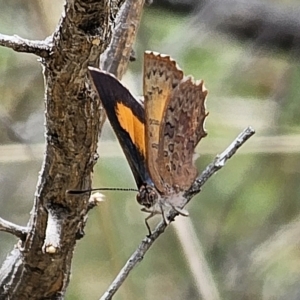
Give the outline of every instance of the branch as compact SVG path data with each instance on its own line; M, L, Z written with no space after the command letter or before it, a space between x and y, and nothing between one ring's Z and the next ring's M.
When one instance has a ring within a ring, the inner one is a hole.
M30 53L34 54L43 58L47 58L49 56L51 48L50 43L46 41L48 40L39 41L35 41L24 39L16 35L11 36L2 34L0 34L0 45L5 47L10 48L18 52L23 52Z
M140 22L143 8L145 0L127 0L124 4L120 10L120 12L116 22L117 25L109 47L107 48L101 56L101 69L113 74L120 80L124 74L126 70L131 57L132 57L132 46L135 40Z
M199 193L201 188L208 179L219 170L224 166L228 159L232 157L236 152L255 132L251 127L248 127L230 144L228 148L215 158L213 162L207 166L200 176L196 179L190 190L186 192L186 204L190 201L192 197ZM143 239L143 240L136 250L131 256L126 263L108 289L100 299L101 300L107 300L112 299L113 296L126 279L130 272L143 258L148 250L159 236L164 232L167 226L163 220L157 226L151 235ZM169 213L168 217L172 222L179 213L173 210Z
M20 226L0 218L0 231L2 231L13 234L14 235L22 240L25 240L26 236L29 231L30 230L26 227Z

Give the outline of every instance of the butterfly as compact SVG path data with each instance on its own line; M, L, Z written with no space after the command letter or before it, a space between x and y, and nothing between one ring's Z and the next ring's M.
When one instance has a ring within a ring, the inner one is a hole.
M121 83L116 77L104 71L90 67L89 71L94 85L98 93L111 125L114 130L129 164L138 187L137 202L143 206L142 211L150 213L144 221L150 233L151 231L147 220L156 214L162 214L164 221L168 225L167 212L172 208L182 215L188 215L187 211L183 209L183 193L190 188L199 173L194 164L194 156L195 148L201 139L207 135L204 126L204 122L207 115L205 108L205 101L207 93L202 80L196 81L190 76L185 76L174 60L167 56L155 52L145 51L144 58L143 92L144 100L136 99Z

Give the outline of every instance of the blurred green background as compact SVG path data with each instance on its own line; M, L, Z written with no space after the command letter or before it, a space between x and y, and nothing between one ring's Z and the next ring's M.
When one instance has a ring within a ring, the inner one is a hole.
M270 47L257 46L254 40L240 40L213 30L196 21L201 14L195 9L188 12L177 7L162 7L155 5L145 9L135 48L137 60L132 63L123 81L137 96L142 92L142 61L144 49L168 54L174 58L185 73L204 80L209 93L207 104L209 115L206 122L208 136L199 144L197 151L201 157L196 162L200 173L246 126L251 125L257 132L228 163L219 173L210 179L201 192L187 207L190 213L190 218L179 217L157 241L140 264L130 275L114 299L213 299L206 295L213 291L219 295L219 299L300 299L300 259L299 243L300 225L300 188L299 159L300 139L299 114L300 74L299 61L292 51L277 50ZM27 223L33 202L33 197L41 165L44 148L44 124L43 79L40 64L33 55L16 53L11 50L0 47L0 86L1 90L0 115L0 216L21 226ZM98 299L115 277L147 232L144 223L145 216L136 201L134 193L106 192L104 201L90 213L85 237L79 241L75 251L71 279L66 299ZM63 7L62 1L8 1L0 0L0 32L4 34L17 34L24 38L43 39L51 34L55 29ZM107 123L99 144L100 159L95 168L93 185L105 187L136 187L126 161L110 127ZM0 261L3 261L16 242L15 238L0 231ZM285 8L294 1L268 1L271 11L273 6ZM161 220L157 217L150 221L153 227Z

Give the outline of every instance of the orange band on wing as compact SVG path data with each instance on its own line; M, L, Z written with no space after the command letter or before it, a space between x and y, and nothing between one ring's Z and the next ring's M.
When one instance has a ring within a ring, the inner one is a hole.
M142 154L145 158L145 137L144 124L134 115L132 110L128 107L124 105L120 100L116 105L116 114L121 127L128 133L132 141L138 149Z

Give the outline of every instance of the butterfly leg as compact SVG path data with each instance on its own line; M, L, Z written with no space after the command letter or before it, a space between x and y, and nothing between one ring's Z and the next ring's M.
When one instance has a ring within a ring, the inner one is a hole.
M189 215L188 211L183 208L181 208L177 206L172 206L173 209L179 214L183 216L187 216L185 217L189 216Z
M148 217L145 218L145 224L148 230L148 235L146 236L150 237L152 233L150 226L148 222L148 220L154 216L156 214L152 212L151 212Z
M160 205L160 208L163 219L166 225L170 225L168 224L170 223L166 215L163 205Z

